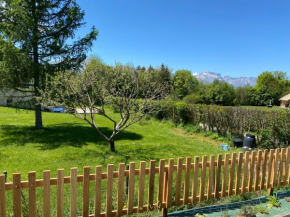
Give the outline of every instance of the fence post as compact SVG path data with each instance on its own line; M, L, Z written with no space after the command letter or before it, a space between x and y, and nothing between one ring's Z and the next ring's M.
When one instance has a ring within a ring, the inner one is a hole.
M3 173L5 176L5 184L7 181L7 173L8 175L7 171L3 171Z

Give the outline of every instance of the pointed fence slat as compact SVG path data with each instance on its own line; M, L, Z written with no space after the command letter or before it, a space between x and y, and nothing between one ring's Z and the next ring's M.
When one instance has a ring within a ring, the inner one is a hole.
M214 177L215 163L215 156L213 155L211 155L210 158L209 174L208 180L207 193L207 200L210 200L212 197L213 186L212 186L214 181Z
M239 194L240 192L241 175L243 160L243 154L244 153L240 152L238 158L237 172L235 186L235 195Z
M271 186L271 176L273 163L274 151L276 150L271 149L269 154L269 158L267 168L267 176L266 183L266 187L268 190Z
M138 199L138 213L142 213L143 212L144 200L145 181L145 174L146 162L142 161L143 162L140 162L139 180Z
M189 157L187 158L186 159L186 165L185 174L184 187L183 202L186 206L189 202L188 200L189 194L190 178L191 161L191 158Z
M236 159L236 153L232 153L231 161L230 176L229 181L228 192L228 196L232 195L233 193L233 187L235 175Z
M248 150L245 154L244 158L243 167L243 171L242 186L241 193L245 193L246 191L247 180L248 168L249 157L249 153Z
M88 217L89 215L89 184L90 167L84 167L83 170L83 206L82 213L83 217Z
M203 156L202 161L202 168L200 182L200 188L199 201L203 201L204 199L205 183L206 174L207 162L207 156Z
M71 168L71 172L70 173L71 177L70 190L70 215L73 216L77 216L77 168Z
M221 170L222 160L222 156L223 155L219 154L217 160L216 174L215 187L215 194L214 192L215 198L219 198L220 186L220 180Z
M134 193L135 177L135 162L131 162L129 165L129 182L128 199L128 215L134 214L133 213L134 197Z
M250 164L249 176L248 183L248 192L251 192L253 187L253 177L255 162L256 152L254 151L251 153ZM247 161L245 161L245 164L247 164Z
M283 175L285 171L284 170L285 167L284 166L285 156L286 150L284 147L281 151L280 155L279 170L278 176L277 187L281 185L283 183L281 183L283 180Z
M43 174L43 217L50 217L50 171L44 171Z
M194 162L194 172L192 184L192 201L190 202L195 203L197 200L197 192L198 182L198 178L199 162L199 157L195 157Z
M182 175L183 160L182 158L178 158L177 166L176 183L175 201L177 203L174 205L178 206L180 205L181 191Z
M225 155L224 164L223 173L222 188L221 196L223 197L226 196L226 192L228 180L228 170L229 158L229 154L227 154Z
M117 212L116 216L118 217L122 216L123 212L124 198L124 177L125 165L124 163L120 163L119 165L118 174L118 188L117 205Z
M260 183L260 190L265 189L264 184L265 186L266 177L265 179L266 173L267 160L268 156L268 150L264 150L262 160L263 163L262 164L261 178Z
M283 181L284 185L288 185L286 184L290 185L290 170L289 166L290 160L290 146L288 149L287 147L286 153L285 168L285 175Z
M63 169L59 169L58 171L57 178L57 217L63 217L64 215L64 171Z
M155 161L153 160L150 161L149 176L149 180L148 197L148 210L150 211L154 209L153 202L154 196L154 192L155 176Z
M160 209L162 205L163 199L163 194L164 190L163 192L164 186L164 178L165 164L165 160L163 159L161 159L159 163L159 181L157 201L158 201L157 203L158 209Z
M170 159L168 165L168 174L167 185L166 202L166 208L169 209L171 207L172 203L172 184L173 180L174 164L174 159Z
M13 174L13 209L14 217L21 217L22 213L21 206L21 174L17 173L15 174Z
M5 190L6 192L5 185L5 175L0 175L0 217L6 217L6 195Z
M262 152L260 149L258 152L256 166L255 175L254 190L254 191L258 191L259 189L259 181L261 161L262 156Z
M28 175L28 181L29 189L28 187L29 193L29 217L36 217L36 212L37 214L36 207L36 172L29 172Z
M111 217L112 215L112 206L113 190L113 177L114 165L110 164L107 167L107 184L106 201L106 217Z
M96 217L100 217L101 215L101 199L102 178L102 166L96 166L95 173L95 203L94 216Z

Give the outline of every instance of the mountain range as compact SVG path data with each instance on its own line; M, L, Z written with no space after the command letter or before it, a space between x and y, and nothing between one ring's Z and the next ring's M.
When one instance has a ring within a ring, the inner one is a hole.
M193 74L198 80L203 82L206 83L211 83L216 79L227 82L229 84L233 85L235 88L239 86L248 86L246 85L255 86L256 84L256 82L257 78L253 77L234 77L226 76L222 77L221 74L213 72L205 71L204 71L200 73L193 73Z

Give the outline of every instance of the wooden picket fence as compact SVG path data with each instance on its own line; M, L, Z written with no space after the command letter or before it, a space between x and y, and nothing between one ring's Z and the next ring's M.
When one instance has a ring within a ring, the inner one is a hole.
M64 209L65 185L70 185L68 195L70 202L70 216L78 216L77 206L81 201L78 201L78 181L82 184L82 216L117 216L128 215L158 209L162 210L163 216L167 216L167 212L169 207L222 197L266 189L284 185L290 185L290 148L284 149L257 151L242 153L232 153L230 159L230 154L225 154L223 159L220 153L215 160L215 155L203 156L201 162L199 157L186 158L184 164L182 158L178 158L176 166L173 159L169 159L167 166L164 160L160 160L158 168L155 161L151 160L147 169L146 162L140 162L139 170L135 168L137 164L133 162L129 164L129 169L125 169L125 164L119 164L118 171L114 171L114 165L108 165L106 173L102 171L102 166L96 166L94 174L90 173L90 167L83 167L83 175L77 175L77 168L72 168L69 176L65 178L63 169L58 170L56 178L50 178L50 171L43 171L43 179L36 179L36 172L28 172L28 181L21 181L21 174L17 173L13 174L13 182L5 184L5 176L0 174L0 217L6 217L7 211L7 203L6 199L8 191L12 191L13 207L11 207L14 217L22 217L22 189L28 189L28 208L30 217L37 217L37 188L42 188L42 216L47 217L51 216L51 186L56 185L57 193L56 198L56 212L58 217L64 216ZM117 188L116 197L116 206L113 208L113 188L114 182ZM89 200L94 193L94 203L93 208ZM101 200L105 201L106 206L102 211ZM107 195L102 199L102 193L105 189ZM90 183L94 185L94 192L90 189ZM144 200L144 193L147 193L148 197ZM127 185L125 183L128 176ZM105 188L101 186L105 183Z

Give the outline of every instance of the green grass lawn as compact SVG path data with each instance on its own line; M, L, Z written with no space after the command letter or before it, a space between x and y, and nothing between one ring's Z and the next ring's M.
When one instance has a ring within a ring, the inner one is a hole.
M34 111L21 110L17 111L12 108L0 107L0 171L8 171L8 181L12 181L12 173L21 171L23 180L27 180L27 172L36 170L38 178L42 178L42 170L51 170L52 176L56 177L57 169L61 168L65 168L65 174L69 176L69 169L73 167L78 167L81 174L82 166L91 166L92 170L96 165L103 165L105 168L107 164L117 164L122 162L126 163L133 162L148 161L152 159L156 160L183 157L190 157L222 153L222 151L219 147L220 142L216 141L197 135L188 135L182 130L173 126L168 123L164 123L154 120L145 121L136 124L130 127L116 137L116 154L110 151L108 143L104 142L100 136L86 123L69 114L43 113L43 123L46 130L34 130ZM102 117L98 117L97 120L102 130L109 135L111 131L111 123ZM114 118L118 119L118 114L111 114Z

